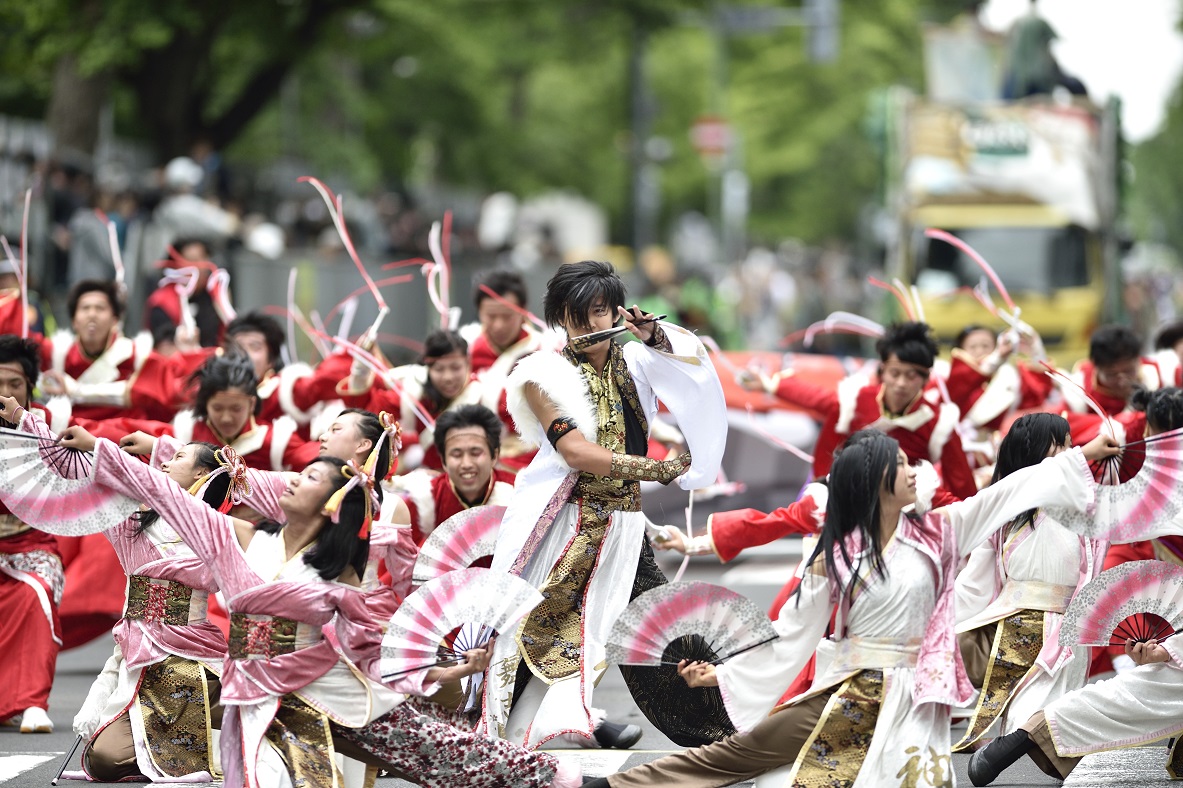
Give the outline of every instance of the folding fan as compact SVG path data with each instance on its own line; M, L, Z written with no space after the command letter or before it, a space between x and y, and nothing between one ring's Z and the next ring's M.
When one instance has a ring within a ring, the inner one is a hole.
M1095 490L1095 503L1089 514L1061 507L1046 507L1043 512L1078 534L1093 538L1109 538L1120 541L1135 541L1157 523L1177 517L1183 509L1183 497L1175 493L1183 483L1183 430L1176 430L1127 444L1132 452L1144 452L1142 468L1126 483L1098 486Z
M634 599L613 626L607 642L606 656L609 663L621 665L645 665L678 664L666 653L669 646L687 636L700 636L705 642L708 650L718 655L715 664L778 638L766 614L749 599L722 587L700 582L673 582L653 588Z
M501 632L525 615L542 601L543 597L533 586L516 576L481 568L469 568L450 572L427 583L406 598L391 619L382 643L380 667L384 679L388 680L460 658L466 648L480 643L489 630ZM474 635L465 635L474 625L477 629Z
M492 555L501 523L505 510L505 506L479 506L458 513L449 518L432 532L422 546L414 566L412 582L417 586L455 570L468 568L477 560Z
M100 533L126 519L141 507L139 502L95 483L88 473L80 473L83 468L89 470L93 464L92 455L52 444L52 440L29 434L1 431L0 436L0 497L14 515L37 529L62 536L78 536ZM64 478L62 474L70 474L79 478Z
M1059 637L1060 646L1085 645L1122 645L1128 637L1138 641L1168 637L1183 624L1183 568L1163 561L1147 560L1125 563L1103 572L1087 584L1073 597L1064 614Z

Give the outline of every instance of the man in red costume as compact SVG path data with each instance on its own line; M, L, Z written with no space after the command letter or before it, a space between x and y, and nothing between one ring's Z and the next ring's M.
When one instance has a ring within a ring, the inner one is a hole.
M541 348L542 336L531 328L526 317L527 289L520 274L506 270L493 270L477 281L473 296L479 321L480 333L469 339L472 372L481 383L482 393L481 403L498 414L504 424L499 465L515 473L528 464L537 451L521 443L507 409L505 395L506 380L519 359Z
M469 405L446 411L437 419L434 437L435 445L443 460L445 473L437 473L421 469L395 478L396 488L408 505L415 540L420 546L438 525L459 512L481 505L507 505L513 491L513 475L494 469L500 447L501 423L494 413L482 405Z
M154 292L149 295L145 304L145 328L151 332L155 340L157 350L169 356L175 350L176 340L175 333L185 322L182 311L188 306L198 334L197 340L202 347L217 347L222 343L226 323L233 318L229 306L228 284L216 265L209 260L210 254L208 246L198 239L178 239L170 250L170 258L160 264L168 271ZM197 279L193 291L186 300L181 292L188 279L180 273L186 269L195 270Z
M53 415L52 428L59 432L68 427L71 418L98 420L127 415L129 385L151 351L150 337L145 334L135 340L123 335L120 328L124 304L117 286L113 281L81 280L71 288L67 300L72 332L61 331L41 340L42 388L45 393L56 398L48 408Z
M21 715L21 733L52 732L53 724L46 713L55 670L57 654L61 644L58 611L64 584L64 574L55 538L24 525L0 502L0 621L0 684L0 723L13 721L14 716ZM14 398L20 406L29 409L31 393L37 382L40 354L38 343L3 334L0 338L0 395Z
M745 387L764 390L818 415L823 421L814 452L813 476L818 479L828 474L835 450L853 433L863 428L877 428L897 440L911 463L926 460L938 465L944 488L959 498L968 498L977 491L976 484L956 430L961 415L954 404L941 401L941 394L935 386L927 386L937 353L937 346L927 325L918 321L891 325L876 346L881 362L877 382L858 375L843 379L834 391L795 379L790 369L766 379L749 376L744 381Z

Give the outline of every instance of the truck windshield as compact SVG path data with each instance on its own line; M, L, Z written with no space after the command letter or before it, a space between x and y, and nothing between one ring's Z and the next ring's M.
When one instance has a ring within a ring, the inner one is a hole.
M1049 295L1058 288L1085 286L1089 284L1086 231L1078 226L1061 227L998 227L949 230L976 250L989 262L1011 293L1034 292ZM926 238L919 229L915 234L913 247L916 261L916 284L923 293L936 294L976 285L984 275L981 268L969 257L947 243Z

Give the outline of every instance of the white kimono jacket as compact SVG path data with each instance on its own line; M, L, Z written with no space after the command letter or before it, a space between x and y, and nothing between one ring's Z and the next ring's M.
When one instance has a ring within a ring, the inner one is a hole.
M769 645L741 655L721 665L717 672L727 710L738 730L747 731L764 719L814 651L818 650L818 674L810 690L786 704L791 705L835 686L864 669L882 669L885 687L871 743L854 788L879 788L899 785L910 776L913 785L935 788L952 785L950 705L964 703L972 693L963 669L954 634L953 581L957 562L1011 518L1030 508L1052 503L1083 508L1092 503L1092 477L1081 452L1077 448L1015 473L965 501L932 512L919 524L903 515L894 537L883 549L886 577L864 575L868 579L837 623L842 636L818 646L843 583L808 573L802 580L800 602L790 597L774 625L781 637ZM762 787L792 785L798 767L795 763L764 775L756 784Z

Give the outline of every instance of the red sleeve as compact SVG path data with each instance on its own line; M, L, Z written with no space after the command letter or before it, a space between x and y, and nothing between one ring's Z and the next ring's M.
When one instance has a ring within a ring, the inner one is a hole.
M289 439L283 455L283 462L286 467L297 471L301 470L310 462L319 457L320 445L318 441L304 441L294 433Z
M1020 378L1020 401L1018 407L1021 410L1033 409L1042 407L1050 395L1054 385L1052 378L1041 369L1034 369L1021 364L1017 366Z
M960 502L962 499L948 491L942 483L934 492L931 504L931 509L937 509L951 504Z
M832 390L799 380L793 375L787 375L779 379L775 393L777 397L799 407L813 412L821 420L836 416L839 409L839 400L836 392Z
M136 431L142 431L155 437L166 435L171 437L175 434L170 423L145 419L127 418L120 417L100 420L78 419L71 420L76 424L97 437L107 438L118 445L119 441L125 436Z
M946 385L950 400L957 406L962 414L967 413L991 379L991 377L983 373L955 351L952 359Z
M790 534L812 535L818 533L817 505L811 496L805 498L786 507L778 508L766 514L750 508L712 514L708 521L709 532L717 555L725 563L736 557L743 549L769 543Z
M337 384L349 377L353 358L342 351L331 354L320 362L314 370L312 375L297 379L292 385L292 400L297 408L306 412L320 402L337 398Z
M977 492L977 486L959 437L955 431L949 437L945 444L941 454L941 465L940 472L942 480L942 484L949 492L963 500L972 496Z
M27 324L27 316L22 313L19 291L9 291L0 294L0 334L20 335L23 327Z

